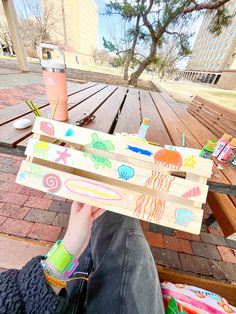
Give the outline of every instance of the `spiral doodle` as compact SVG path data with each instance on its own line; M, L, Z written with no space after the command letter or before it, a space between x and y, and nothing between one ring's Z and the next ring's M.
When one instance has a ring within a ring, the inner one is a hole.
M48 192L53 193L57 192L60 188L61 187L61 183L60 179L57 175L53 174L48 174L44 176L43 181L44 186L48 189Z

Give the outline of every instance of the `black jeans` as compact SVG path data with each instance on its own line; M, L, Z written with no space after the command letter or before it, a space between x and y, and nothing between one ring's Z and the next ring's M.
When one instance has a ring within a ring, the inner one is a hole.
M141 229L139 220L107 211L100 217L94 223L90 242L83 254L79 259L78 271L89 272L89 282L83 281L72 281L68 287L69 303L64 313L110 314L163 314L164 310L159 280L152 255L148 245Z

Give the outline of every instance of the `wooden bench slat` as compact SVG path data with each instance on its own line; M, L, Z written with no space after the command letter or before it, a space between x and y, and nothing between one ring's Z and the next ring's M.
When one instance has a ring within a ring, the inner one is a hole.
M8 123L9 122L19 118L23 117L31 112L27 105L24 103L19 103L19 104L8 107L4 109L1 109L0 122L0 126ZM89 88L98 84L96 83L89 82L84 84L79 84L75 86L71 85L68 86L68 96L70 96L74 94ZM46 96L47 95L44 95L34 100L34 101L40 109L43 108L48 105L48 100Z
M8 122L8 123L0 127L0 145L4 146L13 147L14 147L32 134L32 127L22 130L16 130L13 126L12 122ZM69 110L75 106L79 103L84 101L84 99L88 98L95 94L107 86L103 84L99 84L87 89L82 91L71 96L69 96L68 102L68 106ZM49 105L45 107L41 110L41 111L44 116L47 116L50 112L50 107ZM29 113L24 117L31 119L34 124L36 117L33 113ZM19 144L18 148L21 145Z
M122 133L122 132L134 134L132 133L138 133L141 121L141 111L140 104L139 93L137 89L129 89L129 92L128 92L120 114L118 118L118 121L114 131L114 133Z
M159 142L160 146L164 146L166 144L171 145L172 143L170 138L166 130L165 126L149 93L149 92L144 91L140 91L140 96L141 108L142 118L146 117L151 119L151 124L148 130L146 138L150 141L155 142Z
M210 206L213 213L225 236L230 238L236 240L236 208L230 198L226 195L213 192L209 192L208 195L207 199L208 203Z

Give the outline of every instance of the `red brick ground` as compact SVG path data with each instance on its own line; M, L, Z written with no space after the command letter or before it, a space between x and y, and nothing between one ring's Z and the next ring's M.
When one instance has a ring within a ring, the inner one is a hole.
M161 269L163 267L176 271L219 279L231 282L236 280L236 241L225 239L219 226L213 228L208 227L203 219L202 230L201 235L194 235L178 231L141 221L142 228L151 248L155 261ZM70 209L70 202L62 198L53 196L28 188L18 185L14 183L17 171L19 167L19 163L23 158L0 153L0 232L18 236L52 242L63 236L68 222ZM205 220L211 213L209 207L205 206Z
M20 87L16 87L8 89L1 89L0 92L0 109L2 109L9 106L24 102L25 100L29 99L33 100L36 99L42 95L45 95L45 89L43 85L41 84L30 84L32 85L28 85Z

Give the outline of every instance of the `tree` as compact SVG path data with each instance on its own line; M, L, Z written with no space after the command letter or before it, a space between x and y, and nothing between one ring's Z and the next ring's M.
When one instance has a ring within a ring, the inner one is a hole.
M139 65L136 71L132 73L128 83L133 85L137 85L137 80L142 73L151 63L156 54L158 47L162 45L163 37L167 34L181 36L186 35L185 41L188 37L188 34L182 32L178 33L175 32L175 28L181 29L183 27L191 24L194 18L207 11L212 13L212 22L210 26L210 31L215 33L216 35L220 33L223 26L229 25L232 17L228 13L226 6L225 5L231 0L150 0L130 1L126 0L120 1L116 0L110 2L107 6L111 12L109 14L117 14L121 16L125 19L132 19L140 15L142 20L142 24L139 28L139 32L144 30L144 33L148 31L150 42L147 56L141 60Z
M51 41L51 32L59 33L61 31L57 29L58 13L56 7L52 1L48 0L33 0L35 1L27 0L23 0L23 9L18 9L19 23L22 35L23 40L26 46L36 49L40 42L45 42L49 43L53 41Z
M105 64L103 63L111 64L113 60L112 56L105 50L101 50L93 49L92 52L95 65L97 65L98 61L100 64L101 65Z

